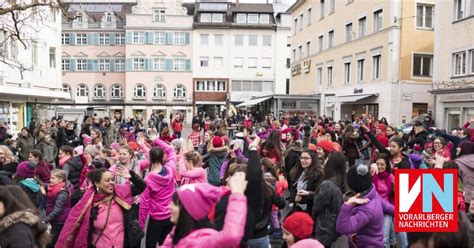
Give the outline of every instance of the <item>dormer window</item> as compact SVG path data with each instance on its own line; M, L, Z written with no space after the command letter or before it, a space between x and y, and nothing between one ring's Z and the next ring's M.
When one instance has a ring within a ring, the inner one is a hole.
M200 16L200 22L211 23L209 22L216 23L223 23L224 21L224 14L222 13L201 13Z
M83 17L81 13L78 13L77 16L76 21L79 22L83 22Z
M259 18L258 14L248 14L248 23L251 24L257 24L259 22Z
M241 24L269 24L270 22L270 14L254 14L238 13L235 19L236 23Z
M212 14L212 22L215 23L222 23L223 21L224 15L221 13L216 13Z
M166 20L166 13L165 9L154 9L153 12L153 21L156 22L165 22Z
M240 23L245 24L247 22L247 18L246 14L237 14L237 23Z
M112 15L109 13L107 13L106 16L106 22L112 22Z
M270 15L268 14L260 14L260 23L263 24L268 24L270 21Z

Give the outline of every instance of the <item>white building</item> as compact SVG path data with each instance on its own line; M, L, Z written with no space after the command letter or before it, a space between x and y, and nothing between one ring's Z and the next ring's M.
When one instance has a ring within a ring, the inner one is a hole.
M47 112L49 103L54 99L68 99L70 95L61 91L61 12L48 6L33 7L17 13L20 20L26 18L28 25L20 25L20 40L11 36L14 32L14 23L10 14L0 15L0 22L3 30L0 34L0 44L4 44L0 49L0 121L7 122L18 130L29 124L31 117L50 117L54 114L54 110ZM22 5L29 4L26 0ZM2 7L9 8L8 4Z

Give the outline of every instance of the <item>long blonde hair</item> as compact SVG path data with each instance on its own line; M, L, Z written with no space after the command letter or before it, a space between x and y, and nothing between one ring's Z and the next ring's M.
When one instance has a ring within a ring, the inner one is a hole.
M7 146L1 145L0 144L0 149L4 154L6 163L15 162L17 162L17 160L11 151Z

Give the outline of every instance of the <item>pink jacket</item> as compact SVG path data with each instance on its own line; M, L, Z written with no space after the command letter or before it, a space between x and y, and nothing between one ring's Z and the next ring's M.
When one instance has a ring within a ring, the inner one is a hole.
M179 248L198 248L202 247L215 248L226 248L224 247L234 248L238 246L244 234L244 230L246 221L247 209L247 200L244 194L232 193L229 197L229 203L227 207L227 212L223 228L220 232L213 229L206 228L193 231L188 235L180 240L174 247ZM173 247L172 241L173 230L167 237L162 247Z
M324 248L324 244L323 246L318 240L314 239L303 239L293 244L290 248Z
M188 171L185 166L184 161L182 161L178 163L179 167L179 174L181 178L181 183L180 185L188 184L201 183L207 183L207 177L206 172L203 168L199 167L193 169Z
M149 172L144 181L148 184L145 190L141 195L140 199L139 218L139 225L143 228L148 215L155 220L162 220L170 218L171 214L169 207L172 200L172 196L175 190L176 156L174 149L163 141L159 139L155 139L154 144L161 148L167 156L167 160L164 166L167 174L163 176L155 172Z

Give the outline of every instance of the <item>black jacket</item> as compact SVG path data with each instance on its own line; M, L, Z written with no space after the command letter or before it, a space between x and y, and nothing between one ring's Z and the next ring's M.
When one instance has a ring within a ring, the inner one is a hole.
M307 179L307 185L305 190L311 193L307 196L304 196L300 202L300 204L307 204L306 212L310 214L312 213L314 197L314 193L318 187L321 182L322 176L322 175L318 173L318 174L314 175L310 175ZM290 202L295 203L295 199L297 194L297 183L293 182L290 189Z
M45 239L43 239L46 234L46 232L42 234L35 233L35 231L41 223L41 219L39 216L28 211L19 211L3 217L0 221L0 247L16 248L27 247L37 247L37 243L34 238L37 238L41 246L45 245Z
M73 186L75 191L79 190L79 182L81 173L84 166L84 162L86 162L81 159L81 156L75 156L77 157L73 157L66 162L63 168L67 175L67 177L69 181Z
M417 134L416 134L414 139L408 142L407 143L407 147L412 147L416 144L420 145L423 149L429 134L426 130L425 130L421 132Z
M285 171L285 177L287 178L288 182L289 185L293 185L290 177L290 173L291 169L299 163L301 154L303 150L302 145L298 142L294 142L287 150L286 152L284 161L285 165L284 169Z
M373 133L369 132L367 134L372 143L373 143L379 152L387 154L390 158L392 157L390 151L383 146L376 138ZM410 163L405 155L401 161L401 162L395 164L394 162L393 166L396 168L403 169L410 169L411 167Z

